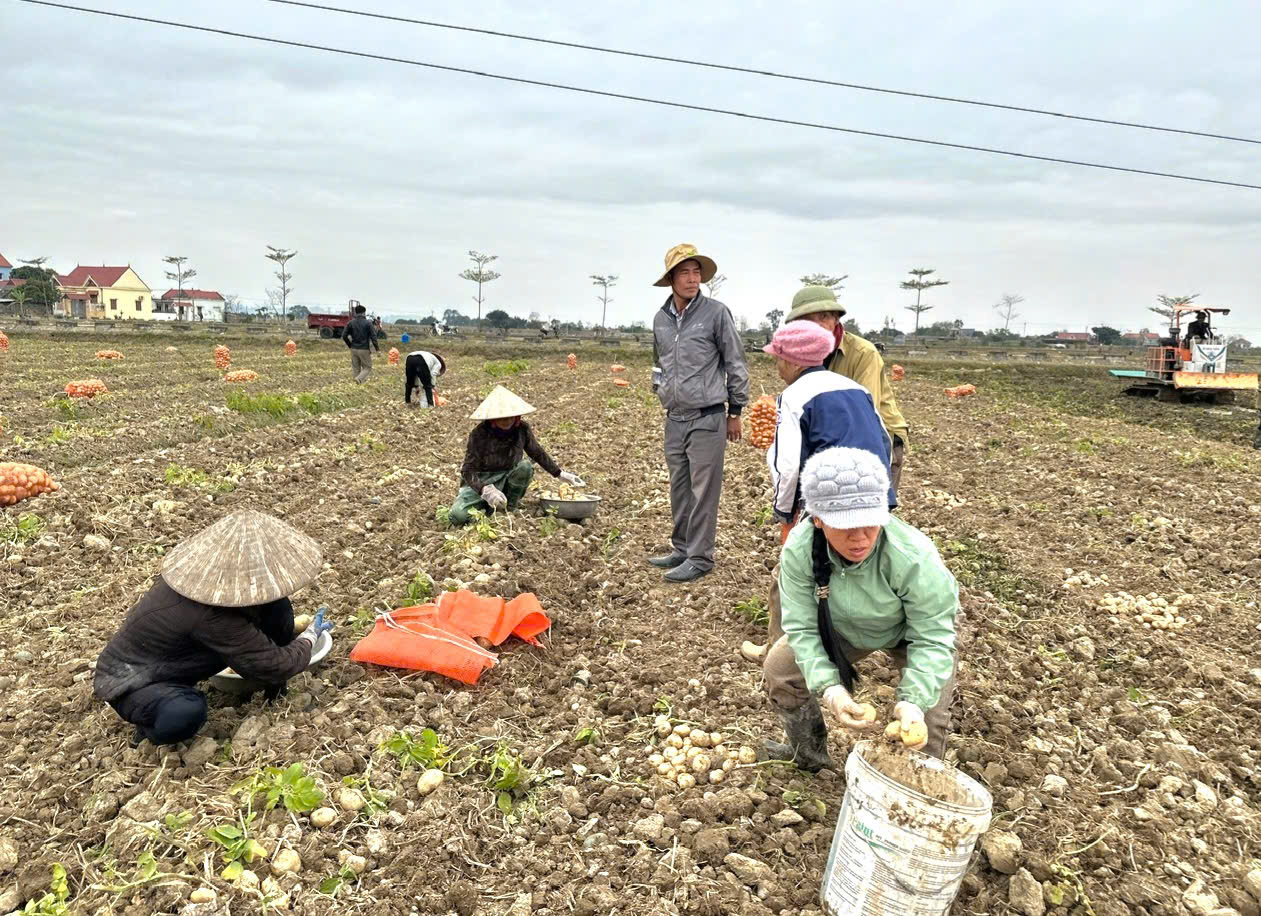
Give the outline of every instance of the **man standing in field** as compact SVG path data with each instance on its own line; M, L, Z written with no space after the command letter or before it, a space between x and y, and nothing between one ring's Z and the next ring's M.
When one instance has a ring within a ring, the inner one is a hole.
M366 317L366 308L360 304L354 307L355 315L343 331L343 339L351 353L352 379L357 383L365 382L372 370L372 361L370 347L380 350L374 325Z
M908 426L896 403L891 383L886 374L883 359L873 344L858 335L845 331L841 321L846 312L830 288L822 286L806 286L795 295L786 322L810 320L832 332L837 340L836 349L825 365L832 371L851 379L868 390L893 443L889 475L894 492L898 488L909 434Z
M741 413L748 400L748 375L741 338L727 306L700 293L700 285L714 277L717 264L688 243L670 248L665 257L665 272L653 285L673 290L654 318L654 386L666 411L665 453L670 475L670 493L673 522L670 553L650 558L651 565L669 570L664 577L671 582L690 582L712 572L717 522L726 444L741 439Z

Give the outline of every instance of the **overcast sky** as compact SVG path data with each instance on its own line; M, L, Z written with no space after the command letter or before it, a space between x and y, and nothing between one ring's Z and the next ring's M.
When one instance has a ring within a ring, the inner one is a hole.
M716 259L728 281L718 296L753 322L789 301L805 272L850 274L841 297L861 326L914 323L899 285L910 267L933 267L951 284L930 292L925 322L958 318L983 330L1002 324L991 307L1005 291L1026 297L1012 330L1082 329L1102 321L1127 330L1159 320L1144 311L1159 293L1201 293L1203 302L1235 307L1229 329L1261 337L1261 192L1012 159L672 109L1 1L0 34L23 36L0 52L0 251L11 260L47 254L55 267L130 262L157 293L167 287L161 256L183 253L200 272L195 285L260 301L273 284L265 245L293 247L294 302L332 307L354 296L379 313L417 316L448 307L474 311L471 285L457 278L470 248L498 254L502 278L488 287L486 309L600 320L590 273L618 274L608 321L648 320L664 296L652 287L670 245L688 240ZM1261 11L1255 0L1156 0L1126 4L1079 0L1032 4L987 0L829 4L796 0L617 4L344 0L347 6L641 51L1261 139L1261 58L1255 50ZM177 3L148 0L81 0L86 5L455 66L788 118L1261 184L1261 146L1133 130L712 71L301 9L259 0Z

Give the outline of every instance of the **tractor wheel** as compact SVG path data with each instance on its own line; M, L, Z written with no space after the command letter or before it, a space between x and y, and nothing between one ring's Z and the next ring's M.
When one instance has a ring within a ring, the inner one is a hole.
M321 327L319 332L319 336L324 339L329 339L333 337L333 333L332 329L326 326Z

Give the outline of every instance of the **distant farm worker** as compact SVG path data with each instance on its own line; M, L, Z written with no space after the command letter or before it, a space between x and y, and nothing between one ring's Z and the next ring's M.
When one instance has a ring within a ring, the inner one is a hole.
M583 480L575 474L562 470L539 443L530 426L522 418L536 409L503 386L496 386L469 418L480 422L469 435L462 470L462 486L450 510L449 519L453 525L465 525L470 519L470 511L476 509L484 512L516 509L533 479L535 461L550 474L575 487L585 487Z
M343 331L343 339L350 350L351 358L352 378L357 383L365 382L372 370L372 360L370 347L380 352L376 325L366 318L366 307L357 304L354 308L355 315Z
M819 699L844 727L856 730L874 727L850 693L857 678L853 663L880 649L888 653L902 670L893 715L904 731L926 729L926 738L918 747L942 759L949 731L956 662L956 626L959 610L957 585L928 536L888 513L888 479L882 458L860 449L830 448L811 457L802 473L802 489L807 517L792 530L782 554L780 580L784 634L769 650L764 667L766 690L784 728L788 743L767 742L766 752L774 759L792 759L809 772L832 766Z
M891 439L875 409L872 397L860 384L845 376L826 370L822 364L833 354L834 336L822 326L808 321L795 321L780 328L764 351L776 358L778 375L788 385L778 399L776 436L767 456L773 489L773 514L783 527L781 541L787 538L801 505L800 471L808 459L824 449L840 446L864 449L880 457L888 474ZM767 648L782 636L778 566L771 584L769 602L768 646L757 646L746 641L741 652L751 661L761 661ZM897 507L894 490L888 489L888 508Z
M306 629L295 637L295 621L290 596L313 580L321 569L322 553L315 541L278 519L259 512L244 510L232 513L176 547L166 557L159 577L134 607L97 659L93 693L136 727L133 743L171 744L192 738L208 717L206 697L195 685L230 666L240 676L279 688L308 667L318 636L333 627L320 610Z
M673 522L670 553L650 558L651 565L669 570L664 577L671 582L689 582L713 570L718 509L723 477L726 443L741 440L741 414L748 401L748 375L741 338L728 307L700 292L700 285L712 279L718 266L691 244L680 244L666 252L664 273L653 285L671 288L671 293L654 318L654 385L665 411L665 454L670 476L670 496Z
M795 295L785 323L809 319L834 334L835 350L826 365L832 371L856 381L870 392L893 443L890 476L894 491L899 487L909 433L907 423L897 405L882 357L871 342L844 329L842 319L847 311L838 303L835 292L825 286L806 286Z
M408 354L405 361L405 402L408 406L432 408L435 404L434 393L434 379L444 374L446 370L446 363L440 355L426 351L415 351ZM423 388L423 400L419 397ZM418 397L413 402L413 395Z

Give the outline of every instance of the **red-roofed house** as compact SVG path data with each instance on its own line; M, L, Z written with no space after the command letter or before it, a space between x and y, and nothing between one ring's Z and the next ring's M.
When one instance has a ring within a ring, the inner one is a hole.
M12 266L2 254L0 254L0 282L6 281L9 279Z
M225 298L218 292L192 289L170 289L155 301L153 318L161 320L201 321L224 321Z
M153 303L151 290L130 266L77 266L72 272L59 278L59 286L62 296L60 306L54 313L75 318L102 319L149 319L153 317Z
M1139 332L1122 333L1122 339L1127 342L1144 346L1148 346L1157 345L1161 339L1161 335L1144 328Z
M1055 341L1061 343L1089 343L1092 339L1092 335L1084 332L1058 332L1055 337Z

